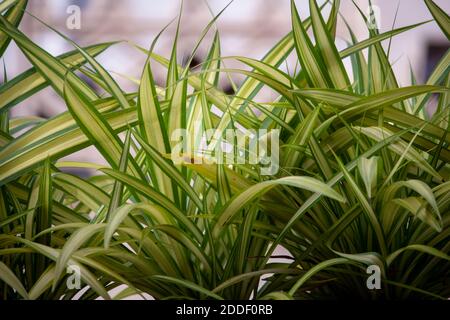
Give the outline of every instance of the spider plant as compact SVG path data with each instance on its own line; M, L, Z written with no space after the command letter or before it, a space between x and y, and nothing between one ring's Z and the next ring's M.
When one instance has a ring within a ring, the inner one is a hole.
M158 35L149 50L135 46L147 56L137 92L124 92L105 69L94 58L114 43L82 48L57 31L76 50L54 58L17 29L26 1L10 3L0 21L0 32L4 44L14 41L34 67L0 86L1 137L0 162L0 258L1 298L86 299L111 297L111 290L125 284L114 299L145 293L157 299L324 299L346 297L398 299L409 298L446 298L450 295L449 276L449 157L449 56L447 51L425 84L399 87L389 57L380 42L429 22L424 22L382 33L369 28L369 39L358 41L349 28L352 40L342 52L334 45L340 1L332 1L330 15L325 19L317 2L310 0L310 17L301 21L293 1L291 5L292 29L260 61L244 57L221 57L219 34L214 35L208 54L199 71L189 70L190 62L207 33L211 32L219 13L203 31L185 67L177 64L178 25L171 56L167 59L153 52ZM199 164L191 153L182 164L174 163L170 156L175 146L170 134L177 129L187 129L192 140L199 140L196 124L222 132L231 127L246 131L261 129L280 129L280 170L272 176L261 175L262 166L251 164ZM9 119L7 110L49 85L65 100L68 111L46 121L34 118ZM62 157L94 145L109 165L61 161ZM218 87L219 74L238 73L246 77L233 96L224 94ZM78 266L85 286L82 291L67 289L67 266ZM382 290L368 290L366 267L375 264L381 269ZM430 12L448 38L449 16L431 1L426 0ZM64 172L65 167L95 168L97 174L85 180ZM152 72L155 62L168 69L165 86L156 86ZM301 67L292 76L279 68L293 54ZM289 263L271 260L278 245L289 251ZM260 102L258 94L269 87L280 96L274 101ZM425 111L432 94L440 96L437 111L430 117ZM244 64L241 69L228 69L224 66L229 58ZM103 89L99 95L79 75L88 77ZM352 70L344 69L343 59L351 59Z

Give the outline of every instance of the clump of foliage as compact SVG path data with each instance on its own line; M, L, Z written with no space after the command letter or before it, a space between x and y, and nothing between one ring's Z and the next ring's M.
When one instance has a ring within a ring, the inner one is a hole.
M349 28L352 40L342 52L334 46L340 0L320 6L310 0L310 17L301 21L293 1L291 7L292 29L260 61L244 57L221 58L219 34L214 35L206 61L195 71L177 64L177 32L171 56L167 59L153 52L158 36L150 49L136 48L147 56L137 92L124 92L95 58L116 43L105 43L82 48L65 37L75 50L54 58L18 29L27 1L4 1L0 5L0 57L13 40L34 67L0 86L0 298L5 299L110 299L111 290L125 284L114 299L146 293L157 299L333 299L347 297L367 299L447 299L450 295L450 132L449 51L441 59L425 84L399 87L389 57L380 42L429 22L423 22L382 33L370 28L368 38L359 42ZM280 170L273 176L260 175L261 166L250 164L174 164L169 156L172 150L171 131L186 128L196 140L194 125L199 122L222 132L228 128L280 130ZM8 110L49 86L64 99L68 110L49 120L31 117L9 119ZM107 161L108 167L93 163L63 161L59 159L93 145ZM218 86L219 75L235 72L246 77L233 95L226 95ZM445 36L450 37L450 18L431 0L424 0ZM81 291L67 289L67 265L80 269L84 287ZM366 267L377 264L381 273L381 290L368 290ZM165 87L155 84L151 66L156 63L168 69ZM83 179L63 171L68 167L96 169L96 175ZM300 68L292 75L280 70L289 55L295 55ZM270 260L277 245L289 251L288 263ZM257 95L268 87L279 95L273 102L259 102ZM438 109L430 116L425 109L433 94L438 96ZM233 58L243 64L242 69L225 69L224 60ZM213 27L218 15L205 29L190 58ZM82 74L102 88L101 94L90 88ZM325 5L332 5L327 19L321 12ZM344 69L343 59L351 59L352 70Z

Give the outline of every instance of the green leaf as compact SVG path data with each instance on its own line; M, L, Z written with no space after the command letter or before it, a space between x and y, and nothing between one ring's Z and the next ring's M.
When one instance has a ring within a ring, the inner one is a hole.
M5 0L0 3L0 13L1 13L11 7L15 5L19 0Z
M414 24L404 27L398 28L393 30L387 31L383 33L372 36L366 40L360 41L345 49L339 52L340 58L345 58L353 54L359 53L363 49L387 39L391 38L396 35L403 33L403 32L417 28L417 27L430 22L431 21L425 21L420 23Z
M394 260L402 253L408 250L413 250L429 254L437 257L442 259L450 261L450 256L435 248L426 245L416 244L412 244L397 250L388 256L387 261L387 266L391 265Z
M168 139L156 90L156 86L154 82L150 61L148 60L145 65L139 88L139 96L138 111L140 123L140 131L142 136L146 141L160 152L168 152Z
M371 226L375 232L382 256L386 257L387 253L387 249L385 237L379 221L377 216L374 211L372 207L353 178L350 173L339 158L335 154L335 157L340 169L346 180L350 188L356 197L358 202L366 215L369 221Z
M378 173L377 166L378 157L373 157L369 159L362 157L360 157L358 161L358 169L365 186L368 197L368 198L372 198L372 190L376 185L377 171Z
M312 28L314 32L317 52L322 56L322 60L329 76L335 88L343 90L347 90L351 89L350 82L342 61L333 42L333 38L330 33L320 12L316 1L310 0L309 3L312 22Z
M110 202L108 207L107 218L108 221L111 218L113 213L120 205L122 200L123 190L123 184L119 181L115 181ZM131 130L128 130L127 133L124 144L124 146L119 164L119 168L118 170L122 172L126 172L127 165L127 161L129 156L131 137Z
M57 257L55 268L55 276L53 280L53 290L55 289L61 275L72 256L75 251L77 250L94 235L106 227L104 224L93 224L77 230L71 235L61 250L61 254Z
M303 70L305 71L305 75L312 87L325 88L329 88L331 83L328 74L324 68L325 67L325 63L317 53L305 29L300 20L294 0L291 1L292 25L296 48L298 57Z
M18 1L16 0L14 6L8 10L8 12L4 15L7 21L9 21L13 26L18 27L21 21L27 5L28 0L22 0ZM7 34L0 33L0 56L1 58L8 47L11 39ZM3 1L0 6L4 5L9 1ZM0 7L0 12L2 11Z
M112 96L116 98L122 108L126 109L130 107L129 103L124 94L118 85L108 72L87 52L73 41L60 32L50 26L40 19L35 16L31 14L30 15L34 18L48 28L52 30L59 35L65 40L74 46L81 54L86 60L95 70L102 81L108 92L112 93Z
M253 200L267 192L271 189L278 185L285 185L304 189L313 192L319 193L323 195L339 201L345 201L342 196L324 183L316 179L309 177L303 177L293 176L291 177L286 177L275 180L262 182L252 186L246 190L234 196L218 215L217 221L213 230L213 235L218 236L225 225L229 223L236 214Z
M409 198L395 199L394 198L393 202L407 210L422 221L430 226L438 232L442 232L442 224L436 219L434 214L433 214L427 210L426 205L420 198L414 197L407 197Z
M441 179L440 175L435 170L417 151L409 147L407 143L400 139L395 142L388 145L389 149L401 156L404 155L406 159L415 163L421 168L436 178ZM370 138L376 141L381 141L393 135L392 132L384 128L376 127L355 127L355 130L359 131Z
M158 225L154 228L165 233L177 241L184 246L187 250L198 258L204 268L206 268L206 271L210 273L212 270L210 265L209 260L201 250L198 245L194 243L190 237L183 232L179 230L176 226L170 225Z
M442 30L446 36L449 41L450 39L450 17L438 6L431 0L424 0L429 10L433 16L435 20Z
M13 272L9 269L7 265L0 261L0 279L10 286L12 288L25 299L29 299L28 293L27 292L20 281Z
M172 134L178 130L186 129L187 113L186 109L187 97L187 82L186 77L175 84L173 93L171 98L168 119L168 127L167 125L168 134L172 136ZM172 149L177 142L170 139L171 147Z
M177 85L179 78L177 59L177 51L178 41L180 29L180 24L182 15L183 5L183 1L180 7L180 11L177 22L177 26L172 46L169 65L167 72L166 83L166 91L165 100L171 100L176 89L175 89Z
M82 280L86 282L96 293L99 296L105 299L110 299L109 294L97 279L95 275L91 273L88 269L81 264L71 258L66 262L70 265L76 266L80 269L81 275ZM15 241L20 242L33 249L38 253L43 255L55 261L59 258L61 250L42 245L22 238L14 237ZM57 280L55 277L50 280L52 280L56 282ZM64 268L64 266L61 267Z
M53 123L48 121L33 132L41 134L46 138L33 140L30 131L30 136L25 136L14 141L4 148L0 150L0 185L3 185L27 171L36 167L49 155L53 158L58 158L67 155L91 145L89 139L78 126L74 125L70 126L59 131L54 132L49 135L45 134L45 129L51 130ZM131 126L136 125L138 120L135 109L129 109L108 114L103 117L103 121L107 121L115 132L119 132ZM11 152L17 145L23 145L23 147ZM117 156L120 157L120 152L118 149Z
M352 120L357 116L386 107L390 106L396 103L401 102L409 98L417 96L424 93L441 92L447 90L441 87L424 85L422 86L415 86L399 88L378 93L360 99L352 103L346 105L343 111L342 111L337 115L329 118L321 125L324 127L328 127L332 122L341 117L345 120Z
M70 82L66 82L64 89L64 96L69 110L80 127L86 135L113 168L118 168L123 148L123 143L115 134L112 128L109 124L82 92L76 90ZM135 162L131 157L127 167L134 176L142 176L142 174Z
M202 202L196 193L178 170L156 150L151 146L144 141L139 135L135 135L136 138L141 145L141 146L156 165L172 179L181 189L185 191L198 207L198 208L202 208Z
M31 300L35 300L39 298L44 292L51 288L52 282L54 278L54 274L55 268L56 267L52 266L44 272L34 284L32 288L31 288L29 292L29 296Z
M105 192L98 187L88 181L87 181L76 176L63 173L56 173L53 178L54 179L54 183L58 188L71 195L91 209L92 211L97 212L101 206L105 206L109 204L111 198Z
M173 283L180 286L185 287L212 298L218 300L224 300L223 298L216 294L194 283L184 280L166 276L158 275L152 276L153 279L159 280L163 282L166 282Z
M168 223L167 216L168 212L163 208L155 205L144 203L140 203L136 204L126 204L117 209L111 217L107 224L105 231L104 240L105 248L109 248L111 240L113 236L117 229L120 225L131 212L139 210L145 211L155 218L160 223Z
M289 291L288 293L290 296L294 296L294 295L299 288L303 285L313 276L319 272L325 269L335 265L342 264L355 264L354 262L346 258L333 258L335 259L331 259L324 261L321 262L310 269L298 280L296 282Z
M46 78L60 96L63 96L64 83L66 78L76 89L84 94L90 101L97 99L98 97L93 90L60 61L39 47L35 44L6 20L6 19L0 16L0 30L12 38L18 46L43 77Z
M444 80L446 76L448 76L449 72L450 60L450 50L447 50L446 54L444 55L434 68L426 82L427 85L437 85L442 83L445 84ZM419 114L419 112L423 112L429 94L427 94L419 97L416 102L414 112L415 115Z
M53 192L51 170L51 163L50 158L47 158L42 169L42 172L40 176L39 191L39 195L38 206L35 215L36 219L35 224L35 232L38 233L51 227L52 225L52 212L53 214L52 205L53 200L52 198ZM35 262L36 266L36 273L38 274L42 273L45 269L45 261L42 257L38 257ZM51 246L51 234L46 234L41 237L36 238L35 241L44 245Z
M404 187L411 188L409 189L413 190L423 197L431 206L440 219L441 219L438 206L433 191L428 184L420 180L412 179L405 181L399 181L394 183L389 187L389 191L386 191L386 196L390 193L394 194L399 188Z
M120 181L129 188L131 188L137 192L147 197L155 203L165 208L179 220L181 224L184 224L194 235L198 240L202 239L202 235L198 229L174 203L164 195L160 193L151 187L146 183L139 180L133 177L123 173L116 170L106 169L102 169L101 171L116 179Z

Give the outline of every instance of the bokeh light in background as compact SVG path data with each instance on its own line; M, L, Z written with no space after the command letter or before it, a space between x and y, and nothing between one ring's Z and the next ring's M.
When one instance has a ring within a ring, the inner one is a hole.
M64 33L83 46L106 41L125 40L129 41L114 46L97 59L109 70L116 72L116 79L125 91L136 91L136 84L125 77L139 78L146 57L129 43L134 43L147 48L161 29L178 15L182 1L175 0L29 0L28 11ZM234 0L216 22L220 33L223 56L241 55L259 59L283 36L290 30L290 0ZM410 83L410 65L419 82L425 82L428 72L449 47L449 43L435 23L432 22L397 36L390 49L390 60L395 61L394 70L402 86ZM181 28L178 50L180 60L189 55L201 32L212 18L216 14L228 4L229 0L185 0L182 13ZM380 8L381 31L425 21L432 18L422 0L375 0L371 2ZM49 88L14 107L12 116L37 115L44 117L51 117L65 110L64 102ZM53 55L59 54L73 49L67 42L30 16L25 15L20 27L23 32ZM362 40L367 37L366 27L356 10L351 0L341 0L341 12L351 27L358 32L357 37ZM9 79L29 68L29 64L15 45L11 45L5 57ZM176 20L160 38L156 52L169 57L176 27ZM78 5L81 9L81 30L68 30L65 23L68 17L67 8L71 5ZM337 32L339 48L344 48L349 37L344 24L340 21ZM89 149L75 155L76 160L98 159L99 155ZM302 19L308 16L308 0L296 0L297 5ZM210 33L199 50L197 60L201 61L209 45L213 32ZM435 0L446 12L450 12L450 0ZM162 85L165 77L162 69L156 69L155 79ZM368 8L367 0L355 0L361 8ZM293 60L291 65L281 67L291 72L296 66ZM225 77L220 85L227 91L229 85ZM233 67L233 61L227 61L227 67ZM387 49L389 41L383 41ZM235 77L235 81L239 86L239 78ZM345 66L350 67L348 58ZM327 7L325 14L329 12Z

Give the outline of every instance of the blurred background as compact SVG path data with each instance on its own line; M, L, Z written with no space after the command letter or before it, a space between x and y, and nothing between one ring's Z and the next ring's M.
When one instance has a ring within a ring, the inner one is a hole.
M116 40L129 40L112 47L98 59L115 77L125 91L135 91L137 87L130 79L139 79L146 57L129 43L135 43L147 49L160 30L180 13L181 0L29 0L28 11L67 35L82 46ZM291 29L290 0L234 0L216 22L220 32L222 56L241 55L259 59ZM424 82L435 64L449 48L449 43L436 24L431 22L395 37L390 50L390 60L395 62L394 69L401 85L410 84L410 66L419 82ZM184 0L178 49L180 64L190 54L202 31L211 19L228 4L230 0ZM372 0L379 9L379 26L382 32L392 29L432 19L423 0ZM12 117L31 115L49 118L65 110L64 101L48 88L12 109ZM57 55L74 49L70 44L29 15L25 15L19 28L29 37L52 54ZM351 0L341 0L341 12L360 40L367 38L367 27L357 12ZM9 80L31 66L17 47L12 43L4 57ZM156 48L156 52L169 58L176 27L176 20L161 37ZM67 27L67 21L73 12L67 9L73 4L80 8L81 28L72 30ZM70 159L82 161L86 160L103 161L91 147L76 154ZM349 35L341 19L337 25L338 48L346 48ZM206 54L213 32L209 33L194 60L194 64L201 63ZM309 16L308 0L296 0L301 18ZM164 69L155 69L156 82L163 85L165 77ZM434 0L447 14L450 10L450 0ZM233 92L230 83L225 76L220 83L225 92ZM354 0L364 10L368 8L367 0ZM295 67L295 61L282 67L292 71ZM238 86L240 80L237 76L233 80ZM383 45L388 46L390 41L385 41ZM233 67L231 61L226 67ZM329 6L324 11L327 16ZM351 66L346 58L346 66Z

